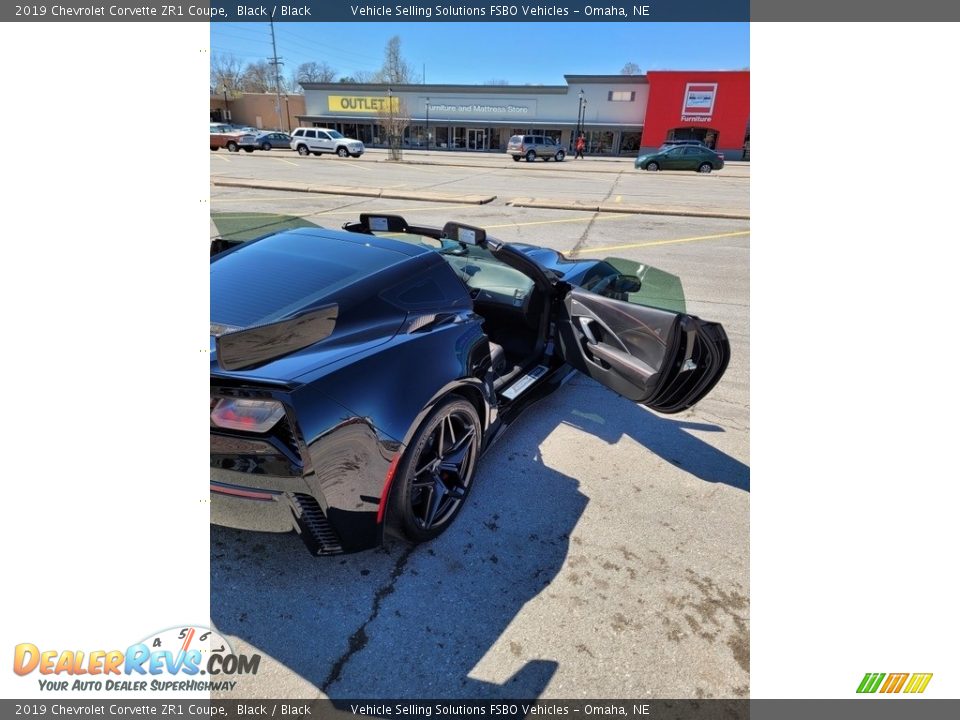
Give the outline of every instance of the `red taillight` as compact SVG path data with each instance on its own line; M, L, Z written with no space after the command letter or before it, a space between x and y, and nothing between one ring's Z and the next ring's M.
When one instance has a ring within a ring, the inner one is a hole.
M268 432L284 415L284 409L282 404L273 400L259 400L235 398L220 398L211 410L211 424L221 428L261 433Z

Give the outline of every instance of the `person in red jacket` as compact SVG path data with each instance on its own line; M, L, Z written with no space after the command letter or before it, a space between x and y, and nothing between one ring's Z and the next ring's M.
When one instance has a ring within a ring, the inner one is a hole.
M582 132L577 139L575 145L575 158L584 158L585 143L585 139Z

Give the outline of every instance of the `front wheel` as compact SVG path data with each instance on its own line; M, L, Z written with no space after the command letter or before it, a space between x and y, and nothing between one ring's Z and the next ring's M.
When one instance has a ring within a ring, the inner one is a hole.
M561 162L565 160L565 155L564 151L561 150L556 153L555 158L556 162Z
M407 539L413 542L422 542L435 538L448 528L462 508L472 483L480 446L481 432L480 420L473 405L462 397L452 396L439 405L428 417L414 435L397 470L390 498L390 507L397 521L396 525Z
M237 152L239 151L239 147L236 142L231 141L227 143L226 148L227 148L229 152Z
M536 154L534 150L530 150L526 155L526 161L529 162L534 162L536 158Z
M254 152L254 148L250 147L246 147L242 148L247 152L250 153Z
M261 150L268 151L272 149L272 145L268 142L264 142L260 147Z
M646 169L648 171L658 171L660 168L657 162L651 162L647 164Z
M703 162L698 168L698 173L708 173L712 172L712 165L707 162Z
M349 154L348 150L344 147L339 147L337 150L337 155L342 158L346 158Z
M300 156L307 156L311 153L310 152L306 145L302 145L298 146L297 151Z

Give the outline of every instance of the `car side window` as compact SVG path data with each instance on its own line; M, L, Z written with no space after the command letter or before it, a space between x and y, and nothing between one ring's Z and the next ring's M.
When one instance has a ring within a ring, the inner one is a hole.
M691 145L684 147L684 155L700 155L700 149L696 146Z
M307 130L305 133L305 137L315 139L316 137L316 131L312 130Z
M554 145L556 144L553 138L547 137L544 140L544 144L549 145Z
M301 129L297 129L293 134L294 137L299 137L303 136L304 131Z
M685 148L677 146L671 149L664 154L671 156L678 156L682 154Z
M533 136L524 136L523 140L524 144L533 144L534 140Z
M321 131L317 131L317 138L320 139L325 140L329 140L330 136L326 133Z

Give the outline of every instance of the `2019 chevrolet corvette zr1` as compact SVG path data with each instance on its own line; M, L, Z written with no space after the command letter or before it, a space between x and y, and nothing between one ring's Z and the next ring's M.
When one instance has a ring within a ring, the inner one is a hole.
M557 388L570 373L579 370L627 398L666 414L682 411L702 399L721 378L730 357L724 328L656 302L657 275L627 261L571 260L550 249L499 242L477 227L448 222L442 229L412 226L399 216L369 214L339 230L315 228L284 231L246 243L217 239L211 247L211 521L248 530L297 531L314 554L349 552L377 546L388 532L416 542L432 539L451 525L470 491L478 458L526 406Z

